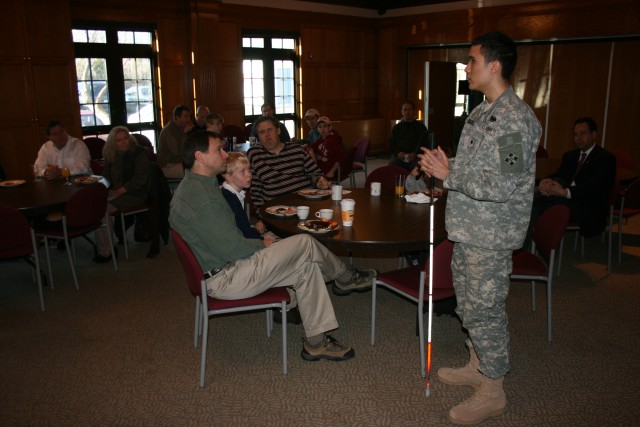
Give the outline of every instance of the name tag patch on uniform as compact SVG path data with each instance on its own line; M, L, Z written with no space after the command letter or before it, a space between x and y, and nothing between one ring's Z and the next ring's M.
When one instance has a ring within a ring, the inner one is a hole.
M501 161L500 164L501 173L521 173L524 167L523 156L522 137L521 133L514 133L502 136L498 140L499 153Z

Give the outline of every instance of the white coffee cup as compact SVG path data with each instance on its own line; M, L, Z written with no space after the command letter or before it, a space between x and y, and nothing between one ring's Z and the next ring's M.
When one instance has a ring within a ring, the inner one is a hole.
M328 219L328 220L332 219L333 215L333 210L331 209L321 209L315 213L315 216L322 219Z
M379 182L373 182L371 183L370 194L373 196L380 196L381 194L381 183Z
M343 199L341 202L342 222L343 226L351 226L353 225L355 205L355 199Z
M310 208L309 206L298 206L296 210L298 216L300 220L306 220L309 214Z
M338 201L342 200L342 193L343 187L340 185L333 185L332 188L332 200Z

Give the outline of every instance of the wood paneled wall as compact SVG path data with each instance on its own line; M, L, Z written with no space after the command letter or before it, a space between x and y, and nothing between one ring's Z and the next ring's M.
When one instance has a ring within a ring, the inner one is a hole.
M512 77L514 88L534 110L545 130L544 141L551 157L559 157L566 151L573 148L572 129L573 121L580 116L591 116L599 123L599 140L606 148L629 152L635 158L636 168L640 174L640 145L633 143L634 137L629 126L640 114L640 83L631 77L640 73L640 62L632 52L640 52L640 2L633 0L612 0L606 3L594 0L578 1L555 1L518 5L475 9L389 19L382 22L380 32L396 41L395 45L380 44L380 58L406 55L406 60L390 71L380 71L398 76L397 83L406 87L406 93L389 87L382 81L379 87L379 97L398 105L407 95L410 99L417 89L424 86L423 70L425 61L439 60L465 62L467 48L450 47L469 42L479 35L489 31L500 30L517 40L537 41L541 43L520 45L518 65ZM552 44L550 39L567 38Z
M34 160L42 142L46 140L45 127L50 120L59 119L65 122L70 133L77 134L80 128L80 122L73 51L70 41L69 21L70 17L68 2L64 0L31 0L27 1L11 0L3 3L3 10L0 16L0 34L3 41L0 47L0 91L2 99L0 103L0 162L9 177L24 178L33 176L29 166Z
M390 125L399 115L399 106L420 84L419 72L414 67L425 57L465 62L466 48L428 49L429 53L417 53L420 46L468 43L478 35L491 30L502 30L516 39L581 38L640 34L640 3L636 0L582 1L562 0L392 18L367 19L325 14L231 5L213 0L94 0L13 0L5 2L0 21L0 33L4 42L0 47L1 89L6 101L0 109L0 160L12 177L28 176L28 165L45 139L42 128L48 119L59 118L69 123L70 133L80 135L72 42L69 36L73 19L124 22L155 23L158 28L162 118L166 122L176 104L206 104L222 113L229 124L243 124L241 32L244 28L295 32L302 36L302 111L313 106L334 120L380 119ZM629 125L638 118L640 93L637 62L638 40L617 41L528 46L514 77L514 84L545 125L549 150L554 157L572 146L570 123L579 115L593 115L600 124L607 147L620 147L632 152L639 165L640 153ZM551 90L545 91L550 78Z
M239 33L244 29L261 29L292 32L300 35L301 43L300 63L302 70L301 88L302 94L301 113L310 108L315 108L332 119L336 120L378 117L379 57L377 22L374 20L317 13L299 12L265 8L247 7L222 4L220 8L220 20L236 25Z

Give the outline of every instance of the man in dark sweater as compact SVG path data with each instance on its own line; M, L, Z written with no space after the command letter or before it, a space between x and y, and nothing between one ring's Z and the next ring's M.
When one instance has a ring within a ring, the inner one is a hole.
M388 141L391 156L389 164L402 167L410 171L416 164L417 160L416 155L421 137L427 132L426 126L420 121L416 120L414 114L415 106L413 102L409 101L405 101L401 108L402 119L393 127L390 135Z

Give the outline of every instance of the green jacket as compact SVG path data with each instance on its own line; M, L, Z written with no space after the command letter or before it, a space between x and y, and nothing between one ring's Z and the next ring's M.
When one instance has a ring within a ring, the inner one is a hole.
M262 240L256 239L246 239L237 227L234 215L219 187L216 177L208 177L196 174L186 169L184 178L176 190L172 198L169 221L171 225L184 239L196 257L204 273L215 268L220 268L230 262L249 257L257 251L264 248Z

